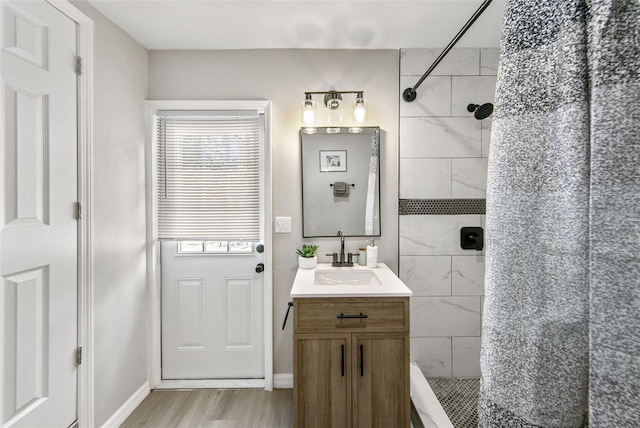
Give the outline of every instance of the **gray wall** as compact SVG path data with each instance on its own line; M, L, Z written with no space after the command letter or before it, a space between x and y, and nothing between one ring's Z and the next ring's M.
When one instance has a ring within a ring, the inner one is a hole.
M297 266L295 251L303 242L301 224L301 179L299 134L300 122L300 107L305 91L335 90L364 90L369 109L367 126L378 125L382 131L381 169L382 221L382 237L376 241L380 249L380 261L385 262L397 273L398 249L397 245L398 153L398 51L394 50L292 50L154 51L149 52L149 99L265 99L273 101L273 216L292 216L292 234L274 234L274 300L274 374L292 373L292 339L291 322L283 333L281 327ZM339 251L339 239L315 238L304 241L320 244L320 261L331 261L323 254ZM353 252L364 243L364 239L347 239L346 250Z
M144 173L145 101L148 75L148 55L146 50L87 3L83 1L73 3L94 21L95 29L94 97L93 186L93 227L92 231L93 253L94 315L95 425L100 427L147 381L146 322L145 189Z
M436 199L485 198L491 119L478 121L467 110L468 103L483 104L494 100L498 55L498 49L453 49L418 90L418 98L411 104L402 102L400 110L400 199ZM411 355L428 377L467 377L480 375L481 313L484 291L484 252L460 249L459 232L463 226L484 226L484 215L400 215L399 223L400 278L415 292L411 302ZM433 49L406 49L401 54L401 88L412 86L440 52Z

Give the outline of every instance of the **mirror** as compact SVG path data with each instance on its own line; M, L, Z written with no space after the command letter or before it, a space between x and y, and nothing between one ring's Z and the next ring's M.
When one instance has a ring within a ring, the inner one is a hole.
M353 133L353 128L315 128L316 133L306 133L310 128L304 128L301 132L303 223L303 237L335 237L340 230L344 236L380 236L379 179L380 127L356 128L362 132Z

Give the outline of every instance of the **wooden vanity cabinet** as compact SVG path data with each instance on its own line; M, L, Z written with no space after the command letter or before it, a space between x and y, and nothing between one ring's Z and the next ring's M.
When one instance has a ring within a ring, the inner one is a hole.
M377 298L310 298L294 299L294 426L301 428L312 427L395 427L410 427L409 360L409 299L405 297L381 297Z

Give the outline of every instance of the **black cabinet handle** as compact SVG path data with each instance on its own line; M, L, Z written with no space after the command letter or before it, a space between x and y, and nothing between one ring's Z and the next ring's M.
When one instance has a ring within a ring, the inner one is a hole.
M360 372L361 376L364 376L364 348L362 344L360 346Z
M345 357L344 352L344 345L341 345L341 374L343 378L345 374L344 372L345 368L344 366L345 360L344 362Z
M358 315L345 315L342 313L339 315L337 315L337 319L365 319L369 317L365 314L364 315L361 313Z

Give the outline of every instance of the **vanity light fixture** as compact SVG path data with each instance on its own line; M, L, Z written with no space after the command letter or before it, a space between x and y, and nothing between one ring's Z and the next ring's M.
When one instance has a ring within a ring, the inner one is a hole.
M353 125L360 126L365 123L367 111L363 91L338 91L332 90L327 91L305 92L305 98L302 105L302 120L303 132L309 134L314 132L317 125L325 120L316 114L316 106L312 95L323 95L323 101L327 110L326 115L326 123L331 126L338 127L343 123L343 94L356 94L353 106Z

